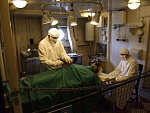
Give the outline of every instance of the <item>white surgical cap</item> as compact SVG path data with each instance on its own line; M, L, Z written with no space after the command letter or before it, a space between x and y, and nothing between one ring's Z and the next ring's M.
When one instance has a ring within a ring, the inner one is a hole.
M120 54L129 54L129 50L125 48L123 48L120 52Z
M56 28L52 28L48 31L48 35L52 36L53 37L59 37L59 30Z

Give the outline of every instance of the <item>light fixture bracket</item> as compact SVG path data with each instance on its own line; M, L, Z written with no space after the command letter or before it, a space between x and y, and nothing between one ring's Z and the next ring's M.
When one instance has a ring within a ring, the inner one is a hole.
M68 3L73 5L75 3L80 3L78 4L82 3L85 4L83 3L88 4L92 5L91 4L93 5L97 5L101 11L103 8L103 4L102 6L101 0L95 0L97 1L91 0L58 0L60 1L55 0L52 2L48 2L45 4L41 5L41 7L42 9L46 7L46 6L58 4L60 5L60 10L56 12L54 11L52 11L52 14L63 14L61 15L66 14L68 15L69 13L70 12L62 11L62 4L67 4ZM84 12L77 11L74 13L82 13ZM87 12L92 12L90 11L84 11Z
M95 0L97 1L91 0L58 0L60 1L55 0L52 2L48 2L45 4L41 5L42 10L43 12L43 8L44 10L46 6L53 5L57 4L57 7L59 3L60 7L60 10L56 12L51 10L51 13L54 14L67 14L68 16L68 20L71 24L72 23L73 26L77 25L76 20L77 22L77 19L75 15L77 14L75 13L84 13L84 12L80 12L78 9L78 11L76 10L74 11L73 7L75 3L80 4L82 3L83 5L85 2L85 5L89 4L90 5L98 6L97 8L97 12L100 14L97 14L97 16L100 15L102 8L103 10L103 4L102 6L101 0ZM64 4L68 4L69 2L70 6L71 6L69 11L63 11L62 8ZM91 10L87 11L86 12L91 13ZM76 7L78 7L77 5Z

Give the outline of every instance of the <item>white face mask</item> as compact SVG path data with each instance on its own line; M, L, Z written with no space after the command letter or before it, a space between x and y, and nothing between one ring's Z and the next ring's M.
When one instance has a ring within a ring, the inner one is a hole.
M58 39L55 39L51 37L50 40L55 43L56 43Z
M126 55L122 55L120 56L121 60L126 60Z

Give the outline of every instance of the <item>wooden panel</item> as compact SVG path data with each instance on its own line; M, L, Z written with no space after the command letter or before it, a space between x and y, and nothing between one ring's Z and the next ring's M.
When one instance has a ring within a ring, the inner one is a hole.
M29 43L28 38L29 36L28 31L27 18L25 17L20 17L22 16L18 17L19 16L15 17L15 24L14 22L15 26L15 36L16 34L15 38L16 36L17 46L19 50L22 49L28 48Z
M18 48L19 49L26 49L28 48L30 44L30 40L31 38L34 39L34 43L36 44L40 43L39 42L42 38L41 23L41 17L30 17L20 16L16 16L15 19L15 28L16 34L15 32Z
M18 56L18 59L19 63L17 63L21 65L21 63L20 58L21 60L20 53L21 55L20 51L23 50L27 50L30 46L30 39L33 39L35 44L38 45L38 44L42 38L41 22L41 17L34 17L22 16L18 15L20 16L14 16L14 36L16 40L16 44ZM21 74L23 71L21 67L19 71L20 71Z
M42 38L42 34L41 25L41 18L30 17L29 19L28 17L29 27L29 33L30 35L29 36L31 37L28 37L34 39L34 43L37 44L39 43Z

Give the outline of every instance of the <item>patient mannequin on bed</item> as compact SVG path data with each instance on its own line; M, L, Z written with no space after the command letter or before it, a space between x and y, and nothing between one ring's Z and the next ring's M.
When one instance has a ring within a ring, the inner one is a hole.
M107 75L104 73L102 73L102 67L99 61L95 61L89 66L92 66L96 72L99 76L103 75ZM71 65L73 64L69 64L64 62L62 66L62 67L66 67Z
M97 75L97 66L96 66L93 64L92 63L93 67L91 66L86 66L74 64L70 65L64 65L63 67L56 69L50 70L36 74L37 75L30 76L24 80L20 80L19 82L19 86L20 88L24 87L41 88L75 88L86 87L97 86L102 84L102 82ZM52 106L62 103L60 102L64 102L67 100L78 98L87 94L94 93L92 92L97 91L97 89L91 89L93 90L77 91L62 92L58 91L43 91L39 93L35 92L32 92L32 91L26 94L22 93L21 96L22 103L24 104L23 109L24 110L29 110L24 108L28 108L28 103L33 103L31 107L35 109L33 110L38 110L42 107L45 108L45 106ZM81 112L80 109L84 110L84 113L91 113L89 109L87 109L88 102L87 99L85 102L81 102L81 104L73 103L73 109L77 108L75 107L80 107L79 111L80 112L76 111L73 113L77 113ZM38 106L37 104L36 105L37 101L26 102L29 100L38 100ZM88 108L90 108L91 104L89 103L90 107L89 105ZM41 104L41 107L38 107L40 106ZM63 99L58 99L61 98Z
M102 81L106 81L112 79L114 79L113 76L111 76L108 74L102 72L102 67L100 63L98 64L94 63L90 65L93 66L95 70L96 71L98 76L99 76Z
M85 67L93 73L94 73L96 74L96 72L100 79L102 78L99 76L105 73L102 73L102 68L100 64L100 61L94 60L96 61L92 62L93 63L88 66L84 66L82 65L70 64L72 63L69 64L65 62L63 62L63 64L61 68L60 67L58 70L59 72L59 69L61 70L61 69L65 68L69 71L65 73L69 73L72 72L71 68L69 67L75 67L72 65L77 65L75 66L79 72L79 70L82 71L81 67L80 69L81 66ZM31 76L34 76L32 75L28 75L30 76L26 76L19 79L20 80L24 80ZM57 69L52 69L54 70L48 70L51 71L55 70ZM85 73L89 74L88 73L88 72L85 71ZM43 73L42 71L41 73Z

